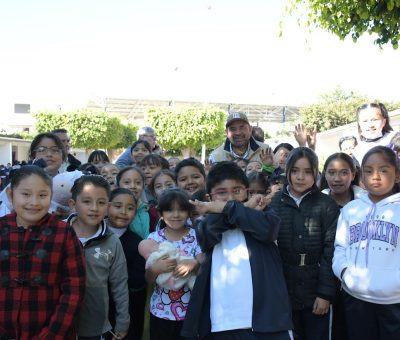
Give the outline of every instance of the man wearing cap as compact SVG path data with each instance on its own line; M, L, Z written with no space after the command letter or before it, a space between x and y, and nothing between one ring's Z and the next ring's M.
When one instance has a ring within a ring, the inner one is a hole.
M262 162L260 158L261 151L267 149L269 145L256 141L252 136L252 130L247 117L244 113L236 112L228 114L225 132L227 137L224 143L210 154L209 159L211 162L230 161L240 157L248 160L256 160Z

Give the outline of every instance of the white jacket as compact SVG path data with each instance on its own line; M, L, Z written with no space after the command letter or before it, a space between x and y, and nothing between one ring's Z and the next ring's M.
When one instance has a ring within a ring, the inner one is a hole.
M359 198L348 203L341 211L338 222L333 262L333 270L336 276L340 278L342 271L346 268L342 278L342 286L344 290L355 298L377 304L389 304L400 303L400 247L399 243L400 217L400 193L392 195L376 203L371 202L367 193Z

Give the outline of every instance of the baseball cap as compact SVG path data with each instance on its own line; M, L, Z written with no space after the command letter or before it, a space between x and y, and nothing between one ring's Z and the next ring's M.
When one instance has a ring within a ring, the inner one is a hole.
M226 127L234 121L239 120L245 121L248 125L249 123L249 122L246 114L239 112L233 112L228 115L226 123Z

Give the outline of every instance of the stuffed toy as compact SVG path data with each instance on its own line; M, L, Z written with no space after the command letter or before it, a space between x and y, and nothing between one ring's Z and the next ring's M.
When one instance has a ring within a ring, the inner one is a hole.
M173 275L173 272L169 272L165 273L162 273L157 276L156 282L160 287L176 291L183 287L185 285L192 290L195 282L196 276L192 273L185 277L177 277ZM171 242L165 241L161 243L160 242L158 250L151 253L146 262L146 268L152 265L155 261L167 254L169 259L176 259L178 263L183 260L193 260L194 258L190 256L182 256L179 252Z

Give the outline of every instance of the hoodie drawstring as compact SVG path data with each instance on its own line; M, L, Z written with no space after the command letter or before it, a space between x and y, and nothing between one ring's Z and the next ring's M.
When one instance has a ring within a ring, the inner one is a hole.
M377 228L377 223L373 223L373 218L375 214L376 209L376 205L377 204L373 203L367 215L366 220L362 223L362 227L361 234L365 229L366 231L366 236L367 240L366 249L365 259L366 267L368 267L368 266L369 244L371 239L375 233ZM362 241L362 235L361 235L357 250L357 252L355 258L355 267L357 264L357 260Z

